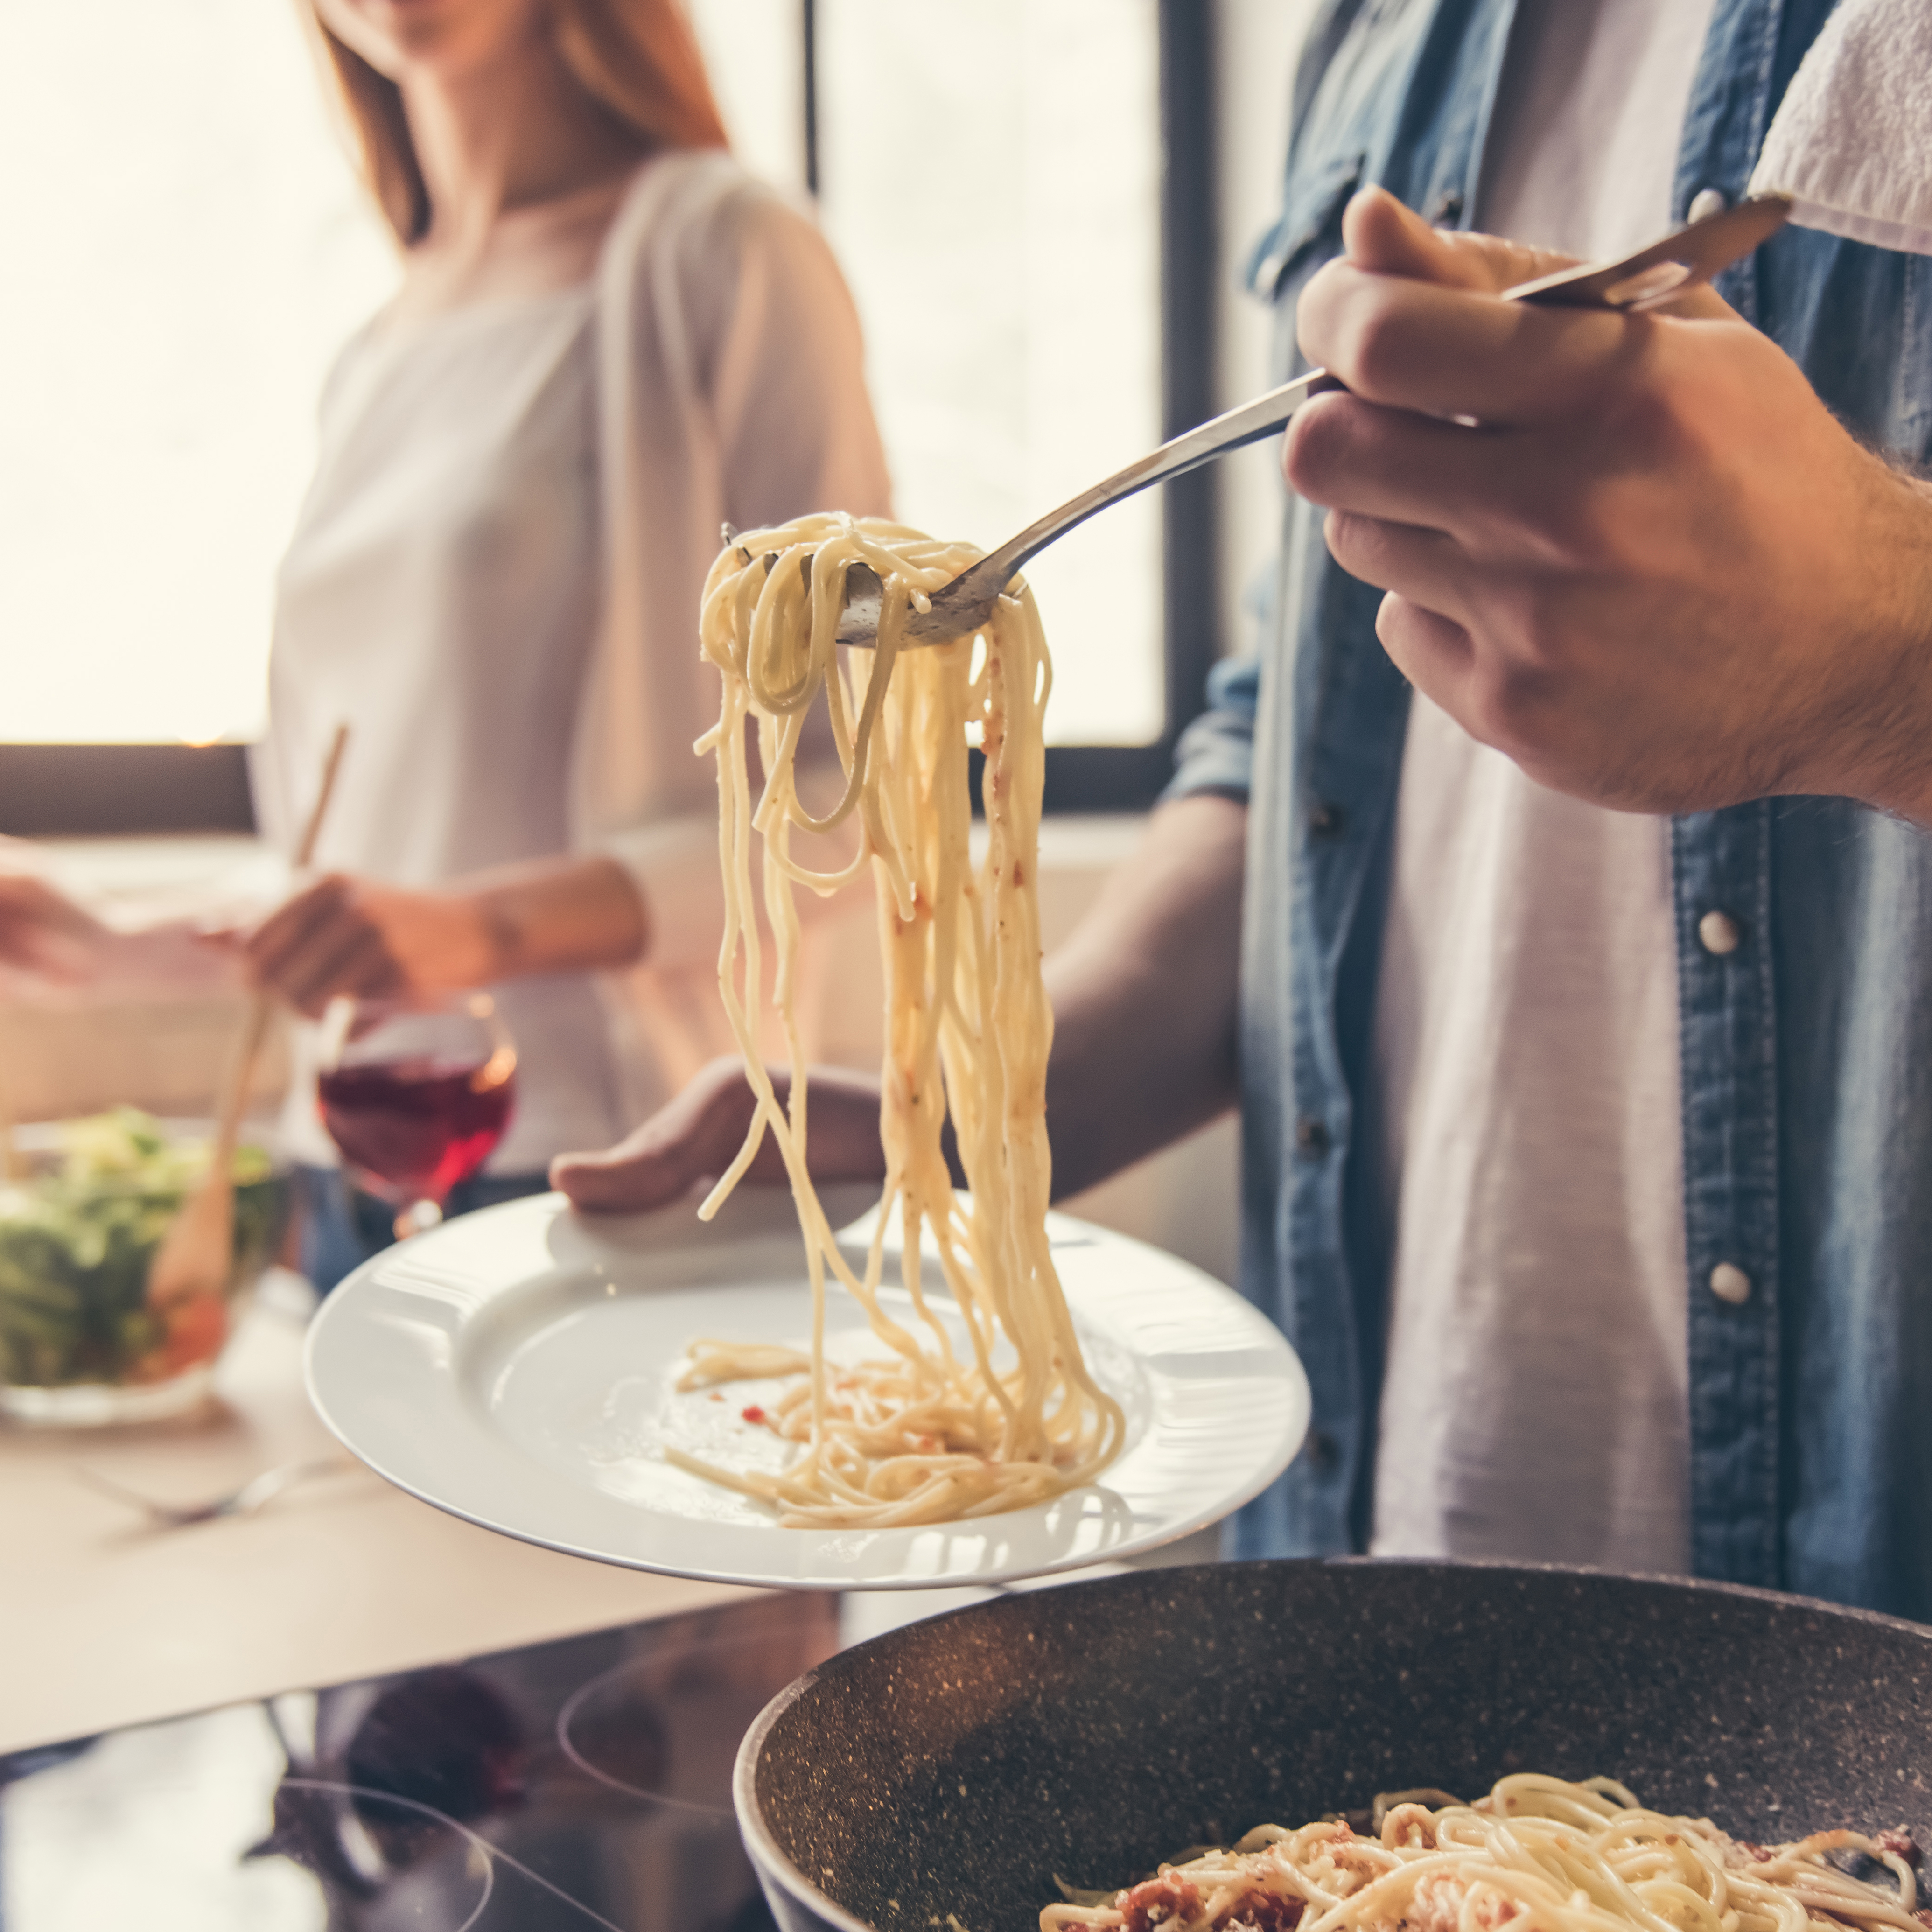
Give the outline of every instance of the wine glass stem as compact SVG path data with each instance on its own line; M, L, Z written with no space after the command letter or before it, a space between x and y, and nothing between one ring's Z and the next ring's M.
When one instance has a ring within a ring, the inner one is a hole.
M415 1202L396 1215L393 1227L397 1238L400 1241L439 1225L445 1216L440 1202L426 1198Z

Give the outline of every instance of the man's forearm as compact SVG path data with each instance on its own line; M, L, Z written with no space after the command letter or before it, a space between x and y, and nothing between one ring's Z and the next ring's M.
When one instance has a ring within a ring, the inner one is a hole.
M1055 1197L1076 1192L1201 1126L1233 1104L1236 1094L1235 1032L1246 807L1224 798L1202 795L1167 805L1154 813L1143 842L1072 938L1046 962L1047 985L1055 1013L1055 1036L1048 1080L1048 1126L1053 1151Z

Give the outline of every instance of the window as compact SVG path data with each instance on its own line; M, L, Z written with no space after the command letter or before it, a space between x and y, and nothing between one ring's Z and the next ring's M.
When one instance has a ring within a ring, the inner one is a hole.
M1159 74L1154 0L823 0L818 8L818 170L822 219L850 279L867 332L869 373L890 458L899 513L912 524L991 545L1161 440ZM1160 505L1145 495L1066 536L1028 568L1056 659L1048 730L1055 742L1139 746L1160 737L1164 722Z
M42 832L232 822L245 798L236 749L185 758L183 744L240 745L260 728L273 572L312 460L314 399L335 347L392 284L394 254L346 166L294 5L242 0L101 0L88 8L26 10L0 27L0 158L14 184L4 229L17 298L0 319L0 413L9 424L10 460L0 484L0 622L9 668L0 734L0 829ZM1184 0L689 0L736 148L748 165L790 185L812 186L860 304L902 514L925 526L995 543L1046 508L1209 412L1214 250L1204 8ZM1057 656L1048 804L1125 806L1151 797L1215 647L1212 475L1120 506L1064 540L1030 569Z
M10 296L0 312L0 419L7 422L8 461L0 467L0 635L8 640L0 736L13 741L247 740L261 728L272 572L312 463L315 398L335 347L394 280L394 254L343 161L295 7L285 0L92 0L87 6L8 8L0 23L0 177L10 183L4 224Z
M995 544L1077 490L1214 412L1216 252L1209 56L1214 10L1193 0L800 0L804 32L752 41L729 0L695 8L740 148L778 122L783 85L766 80L754 121L740 118L734 88L794 63L807 106L800 132L806 166L867 328L870 374L902 515L914 524ZM1113 510L1066 538L1029 568L1057 659L1047 784L1049 808L1123 807L1148 803L1170 771L1172 737L1196 710L1219 641L1214 474L1208 472Z

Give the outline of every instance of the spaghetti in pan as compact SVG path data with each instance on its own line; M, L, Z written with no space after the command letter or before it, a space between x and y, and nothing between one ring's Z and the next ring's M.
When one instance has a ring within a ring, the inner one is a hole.
M1040 1912L1041 1932L1926 1932L1932 1916L1917 1909L1917 1847L1904 1832L1825 1831L1791 1844L1768 1846L1733 1840L1708 1820L1656 1814L1608 1778L1573 1783L1544 1775L1507 1776L1471 1805L1433 1791L1398 1793L1378 1801L1366 1836L1336 1818L1291 1830L1264 1824L1227 1850L1200 1850L1114 1894L1070 1894Z

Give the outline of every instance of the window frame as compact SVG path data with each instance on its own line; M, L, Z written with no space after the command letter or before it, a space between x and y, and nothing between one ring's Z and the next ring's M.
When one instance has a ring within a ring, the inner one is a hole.
M1194 0L1157 0L1162 161L1160 194L1161 412L1165 436L1182 434L1214 413L1214 357L1220 278L1214 137L1214 10ZM249 784L247 745L0 742L0 833L34 837L253 832L256 828ZM1047 749L1045 806L1048 813L1096 814L1144 811L1166 787L1179 735L1204 707L1206 676L1220 652L1217 470L1212 464L1162 486L1165 729L1152 744L1130 746L1058 745ZM804 176L814 194L819 181L816 0L802 0Z

